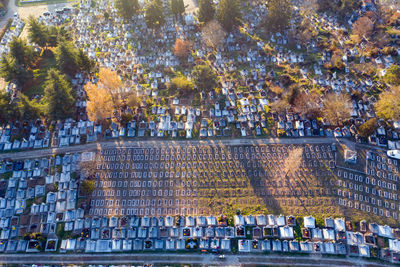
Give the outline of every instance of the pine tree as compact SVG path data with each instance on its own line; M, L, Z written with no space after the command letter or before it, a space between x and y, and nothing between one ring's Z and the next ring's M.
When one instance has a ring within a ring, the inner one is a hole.
M18 65L15 58L8 56L3 55L1 59L0 66L0 76L6 80L4 81L10 82L17 79L16 74L18 69Z
M82 49L79 49L77 56L77 64L79 68L79 69L83 74L88 75L94 71L96 67L96 62L88 57L84 52Z
M47 46L48 40L48 35L47 28L41 23L39 23L37 19L32 16L30 16L28 20L28 36L31 42L32 42L38 45L39 47L44 48Z
M0 123L3 124L8 123L13 120L17 119L17 113L15 108L15 104L11 103L11 98L10 94L4 91L0 90Z
M20 120L25 121L35 120L35 119L39 118L41 106L35 101L33 99L32 101L25 95L21 93L18 96L17 107L19 118Z
M171 12L176 16L174 17L180 16L185 12L185 8L184 1L182 0L171 0L170 4L171 6Z
M139 4L138 0L116 0L115 5L118 11L118 13L124 20L128 20L130 19L136 14L140 7Z
M266 26L268 30L275 32L282 32L289 26L292 15L293 6L291 2L291 0L274 0L269 2L268 11L268 15L266 21Z
M34 51L32 47L28 45L26 40L19 38L15 37L14 36L12 40L9 44L10 51L9 55L14 58L16 59L18 65L20 65L23 67L27 68L31 66L34 60Z
M199 5L198 18L200 22L206 23L212 20L213 20L215 13L215 7L212 0L200 0L199 3Z
M60 43L57 47L55 51L55 56L59 70L67 74L71 74L71 75L77 72L78 68L77 61L77 50L73 45L71 42L65 41Z
M233 28L241 23L241 13L239 5L238 0L221 0L218 6L217 17L218 20L223 27L227 32L231 32Z
M11 55L7 56L3 55L0 62L0 75L5 81L10 82L14 82L21 86L24 84L31 75L31 71L28 70L24 67L18 64L17 60L12 56Z
M44 92L45 96L44 99L44 103L46 103L45 110L46 115L52 120L62 120L73 117L75 110L75 99L73 95L71 86L65 76L61 74L58 70L50 69L45 83Z
M165 22L165 18L163 12L163 7L161 2L156 0L153 0L147 5L145 14L145 18L147 26L154 29L154 28L158 28L162 26Z
M51 26L47 28L48 34L48 43L47 45L51 47L55 47L59 45L61 43L67 41L71 41L72 39L69 31L64 28L66 27L62 26Z

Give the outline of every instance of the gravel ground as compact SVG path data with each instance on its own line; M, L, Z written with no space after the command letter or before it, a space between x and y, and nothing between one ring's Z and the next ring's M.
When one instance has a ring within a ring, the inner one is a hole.
M69 3L64 3L49 5L45 4L43 5L31 6L21 7L17 7L19 16L23 19L27 18L31 15L37 17L41 15L45 12L48 11L53 12L56 10L61 9L64 7L71 7L73 4L73 2L67 2ZM10 0L11 3L14 0Z

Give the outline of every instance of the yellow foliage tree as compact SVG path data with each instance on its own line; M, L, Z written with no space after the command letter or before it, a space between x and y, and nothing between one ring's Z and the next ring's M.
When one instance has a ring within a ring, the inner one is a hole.
M400 120L400 86L397 86L393 87L388 91L381 93L379 101L376 103L375 107L377 115L382 118L389 120Z
M105 68L101 68L99 72L99 80L97 84L89 83L84 86L88 97L87 109L88 115L91 120L100 122L107 118L110 118L114 109L117 109L121 105L125 98L126 94L123 88L123 84L120 78L115 71Z
M116 107L120 105L122 100L124 99L123 85L121 80L119 76L118 76L116 72L106 68L101 68L99 72L99 81L97 85L98 89L104 89L110 96L114 105Z
M85 87L86 92L88 97L87 110L88 116L91 121L99 122L111 117L114 107L112 99L110 94L103 88L99 88L96 84L88 83Z

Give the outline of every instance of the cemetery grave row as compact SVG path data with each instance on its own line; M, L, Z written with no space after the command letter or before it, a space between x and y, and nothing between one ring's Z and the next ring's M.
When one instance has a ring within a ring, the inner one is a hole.
M365 151L362 153L358 152L359 157L357 165L351 168L353 164L344 164L340 163L335 170L335 180L333 182L336 186L334 193L338 195L338 205L358 211L357 210L370 213L373 218L377 220L385 220L393 222L397 221L400 215L400 205L398 205L399 173L398 160L389 158L385 153L378 151Z
M90 215L105 214L126 214L149 215L199 214L214 214L219 211L223 212L227 203L241 208L259 206L268 210L286 212L284 213L296 212L300 213L312 210L318 214L339 214L344 210L353 210L354 206L342 207L343 182L339 182L348 171L344 174L340 166L336 167L336 158L342 156L333 151L330 144L300 146L288 145L222 146L204 146L194 147L188 146L111 149L98 150L96 156L94 176L96 188L91 197ZM284 167L289 154L297 148L303 148L303 153L299 169L285 176ZM369 179L366 174L349 174L353 179L351 190L361 190L362 183ZM361 192L357 192L358 199L364 199ZM395 190L398 186L394 183L390 187ZM395 193L390 193L393 198ZM368 212L363 208L362 212Z

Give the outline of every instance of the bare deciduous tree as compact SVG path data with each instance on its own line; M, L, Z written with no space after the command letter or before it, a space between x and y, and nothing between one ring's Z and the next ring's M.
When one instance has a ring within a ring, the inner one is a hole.
M339 94L331 93L326 96L324 100L324 104L323 113L324 115L332 125L336 125L341 121L343 121L349 119L351 114L350 113L350 97L346 94Z
M204 26L201 33L203 41L206 45L215 49L222 45L224 41L226 34L222 27L216 20L212 20Z
M314 31L314 27L311 23L309 19L305 18L302 22L300 26L298 28L296 32L296 36L303 45L305 45L309 43L317 34L315 30Z
M321 109L320 106L320 97L317 93L313 92L307 93L303 92L298 95L294 101L294 111L308 118L312 119L319 115Z
M353 34L357 36L359 41L363 38L369 39L368 38L370 37L374 30L374 23L369 17L365 16L361 17L353 24Z
M279 114L280 113L284 112L286 109L290 108L290 104L288 103L287 99L280 99L271 104L271 110Z

